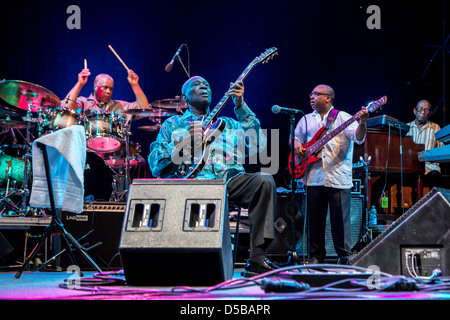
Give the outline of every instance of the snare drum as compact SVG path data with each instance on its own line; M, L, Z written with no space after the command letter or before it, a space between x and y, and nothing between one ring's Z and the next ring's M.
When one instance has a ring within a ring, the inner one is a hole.
M87 147L93 151L100 152L115 152L120 148L122 139L121 137L123 131L124 119L116 113L113 113L109 112L94 112L87 116L87 124L86 129L87 139Z
M112 168L126 168L126 144L124 143L118 151L111 153L104 153L104 160L107 165ZM130 167L134 167L138 165L141 157L140 155L141 147L138 143L130 142L129 145L129 155L130 159L129 164Z
M74 111L68 108L62 107L55 108L51 108L44 113L45 121L46 126L52 131L61 129L69 127L73 125L79 124L79 115Z
M24 179L25 166L25 162L23 159L15 157L2 153L0 157L0 185L7 185L8 177L8 173L9 173L13 183L13 185L10 184L10 187L14 187L14 183L22 183Z

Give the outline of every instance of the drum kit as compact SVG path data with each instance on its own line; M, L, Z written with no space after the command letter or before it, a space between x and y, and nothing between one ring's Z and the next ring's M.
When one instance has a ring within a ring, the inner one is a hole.
M126 121L126 115L136 116L131 119L147 117L154 125L137 127L143 131L159 131L163 118L183 113L187 106L179 97L152 102L147 109L135 109L123 111L124 116L107 111L79 114L73 110L62 107L60 98L49 90L36 84L17 80L3 80L0 84L0 215L32 215L37 214L28 204L31 187L32 176L31 163L32 159L31 150L32 142L39 137L73 125L81 125L85 126L87 154L85 177L85 197L90 194L95 200L116 201L123 201L129 184L129 170L133 167L137 167L143 159L140 155L140 146L130 141L130 128L131 122ZM102 170L97 169L100 164L105 175L101 177L97 176ZM87 176L87 169L91 169L92 177ZM106 186L106 195L102 188Z

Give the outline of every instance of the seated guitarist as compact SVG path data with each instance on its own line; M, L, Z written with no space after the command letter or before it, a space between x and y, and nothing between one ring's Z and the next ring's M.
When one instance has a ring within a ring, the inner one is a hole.
M274 237L274 219L277 198L276 187L273 177L262 173L245 173L242 161L245 157L242 148L237 147L238 143L246 143L245 153L257 152L259 148L264 148L266 144L266 137L260 133L257 139L247 139L243 134L251 129L259 133L261 123L243 100L244 88L243 81L231 84L229 91L225 94L232 98L235 105L234 109L237 120L227 117L219 117L226 125L222 133L218 135L211 145L208 158L205 165L195 178L200 179L223 179L227 184L227 192L230 201L248 209L250 225L250 258L244 268L248 275L258 274L269 271L276 267L266 257L266 249ZM210 113L211 95L211 89L209 84L203 77L195 76L186 81L182 87L182 93L181 97L188 105L189 109L182 115L176 115L167 119L162 125L156 141L151 144L148 162L154 176L166 178L180 178L178 154L189 147L195 148L202 144L204 133L201 120Z
M368 113L367 108L363 107L358 113L360 123L354 122L328 142L315 156L320 159L307 166L303 180L306 187L307 197L307 205L309 214L310 252L310 258L309 263L314 264L323 262L326 255L325 242L326 218L329 204L332 237L339 264L347 264L351 251L350 213L351 203L353 142L360 144L364 142L367 128L366 123ZM352 116L342 110L336 114L337 110L332 106L335 96L334 91L329 85L317 85L310 95L310 105L314 111L301 118L295 129L294 152L304 157L306 151L302 143L309 142L322 127L328 127L324 134L338 127Z

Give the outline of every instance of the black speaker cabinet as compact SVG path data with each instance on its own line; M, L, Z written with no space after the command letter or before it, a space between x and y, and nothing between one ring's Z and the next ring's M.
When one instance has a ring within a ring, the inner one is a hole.
M364 205L363 200L365 196L357 194L352 194L350 214L350 219L351 241L352 247L360 240L362 227L364 210L363 205ZM331 233L330 220L330 216L329 213L327 217L326 234L325 239L327 254L328 257L337 257L333 242Z
M121 269L122 267L119 255L119 250L120 236L125 212L126 204L119 202L85 202L83 206L83 212L79 214L63 211L61 214L61 220L66 230L77 240L84 237L79 243L88 247L98 244L99 245L86 252L102 270ZM90 270L94 268L80 255L76 255L77 262L81 269L86 270ZM65 253L61 255L60 262L60 267L68 267L71 263L68 255Z
M279 193L278 195L277 210L274 222L275 234L275 238L268 248L268 256L273 260L286 260L288 251L295 251L299 257L305 257L309 254L307 246L308 241L307 234L308 230L304 228L305 222L308 223L305 219L306 207L306 200L304 192L296 194L295 201L294 219L292 219L291 202L291 195ZM359 194L352 194L350 219L352 246L359 242L362 225L363 209L363 196ZM334 247L331 232L329 212L328 212L326 224L325 242L325 246L328 258L338 258ZM292 222L294 225L294 231L292 228Z
M290 194L278 193L277 208L276 214L274 220L275 239L272 241L267 250L267 254L270 259L274 261L286 261L288 251L296 251L297 244L301 239L303 232L304 215L302 215L301 208L301 203L302 199L299 194L296 194L294 208L293 213L291 203L292 199ZM292 220L292 212L294 216Z
M450 270L450 190L434 188L422 198L357 254L351 261L351 265L367 268L373 266L386 273L394 275L417 276L429 276L434 269L441 269L442 275L449 276Z
M162 286L181 285L213 285L232 278L233 271L227 197L225 184L220 180L201 180L187 179L183 180L135 179L130 186L125 218L122 230L120 246L120 253L127 285L158 285Z

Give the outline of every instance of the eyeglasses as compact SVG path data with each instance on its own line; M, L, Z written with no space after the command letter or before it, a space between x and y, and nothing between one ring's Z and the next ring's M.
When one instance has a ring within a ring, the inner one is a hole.
M424 113L426 114L431 112L431 110L429 109L420 108L415 110L419 113Z
M323 95L331 96L330 95L330 94L318 92L313 92L309 94L310 99L312 96L316 96L317 97Z

